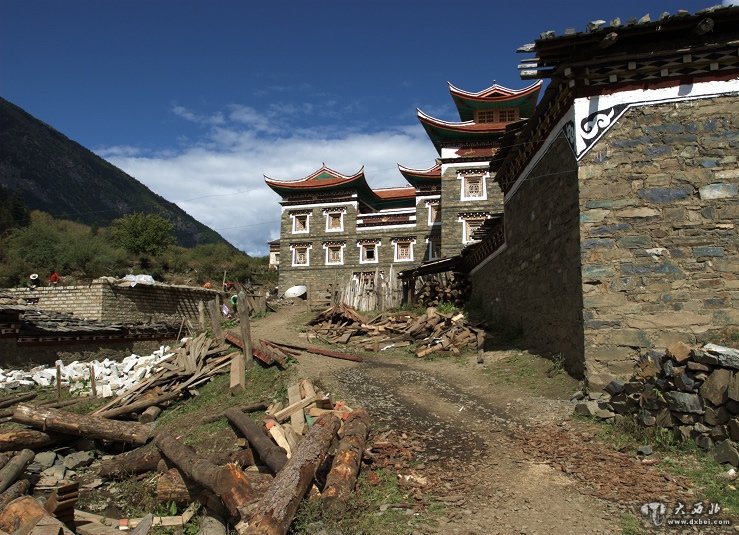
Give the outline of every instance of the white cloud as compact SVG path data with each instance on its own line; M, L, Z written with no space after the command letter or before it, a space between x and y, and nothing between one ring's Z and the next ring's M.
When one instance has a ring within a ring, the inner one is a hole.
M217 125L226 123L222 113L217 113L210 115L206 115L198 114L180 105L172 105L172 112L179 117L194 123L208 125Z
M396 163L421 168L430 167L437 155L420 125L405 125L371 133L326 127L319 130L279 130L288 134L278 135L278 131L270 129L268 118L247 106L231 106L227 117L239 123L214 126L203 139L179 151L153 155L132 147L128 151L115 147L99 149L98 153L167 199L177 204L195 218L217 231L237 247L253 255L262 255L267 253L266 242L279 236L280 209L278 196L264 184L263 175L285 180L302 178L319 168L322 162L341 173L352 174L364 165L366 177L372 187L407 185L397 170Z

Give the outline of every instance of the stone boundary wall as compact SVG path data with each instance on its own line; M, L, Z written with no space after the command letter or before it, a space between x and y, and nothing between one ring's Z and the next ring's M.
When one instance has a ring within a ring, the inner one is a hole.
M135 286L119 286L103 281L95 281L87 286L72 286L40 287L35 289L21 288L11 288L3 290L22 299L35 301L39 309L70 314L78 318L116 323L121 322L131 323L138 322L161 322L179 324L183 317L198 322L198 301L207 302L216 298L220 295L218 291L195 287L139 284Z
M578 207L577 172L575 157L565 136L561 134L549 147L518 189L504 204L505 230L505 248L473 271L471 306L481 309L492 322L492 327L506 331L511 338L521 334L524 346L548 355L562 354L567 370L574 376L581 377L584 372Z
M592 390L603 386L615 377L628 378L641 351L648 348L663 348L680 341L692 346L712 339L725 330L739 328L739 168L739 98L736 94L713 98L642 106L629 109L580 162L579 177L581 221L581 256L584 300L585 350L588 380Z

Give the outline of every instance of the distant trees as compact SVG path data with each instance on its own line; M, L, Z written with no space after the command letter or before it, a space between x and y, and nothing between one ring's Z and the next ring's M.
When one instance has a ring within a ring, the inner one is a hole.
M16 190L12 192L0 186L0 235L9 229L27 226L30 222L30 215L20 192Z
M161 216L155 214L133 213L113 221L110 228L110 238L113 243L134 255L145 256L155 256L162 253L176 242L173 232L174 228L173 224Z

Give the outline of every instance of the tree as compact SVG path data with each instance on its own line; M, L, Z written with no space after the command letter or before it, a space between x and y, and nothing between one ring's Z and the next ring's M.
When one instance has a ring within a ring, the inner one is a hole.
M113 221L111 225L110 234L113 243L136 255L156 256L175 243L175 237L173 233L174 225L160 215L155 214L133 213Z

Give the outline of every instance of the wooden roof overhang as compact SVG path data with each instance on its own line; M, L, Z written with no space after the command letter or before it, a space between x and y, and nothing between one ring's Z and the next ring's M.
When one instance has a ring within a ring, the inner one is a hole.
M462 121L474 121L476 111L503 108L518 108L520 117L528 117L533 114L543 81L539 80L529 86L520 90L514 90L495 84L484 90L474 93L464 91L449 83L449 89Z
M424 186L435 185L439 185L441 181L441 163L437 162L435 165L427 169L422 170L409 168L398 164L399 171L408 182L416 188L420 188Z
M440 155L442 146L469 145L484 145L497 146L497 141L505 130L507 123L476 123L472 121L456 122L443 121L432 117L417 109L417 117Z

